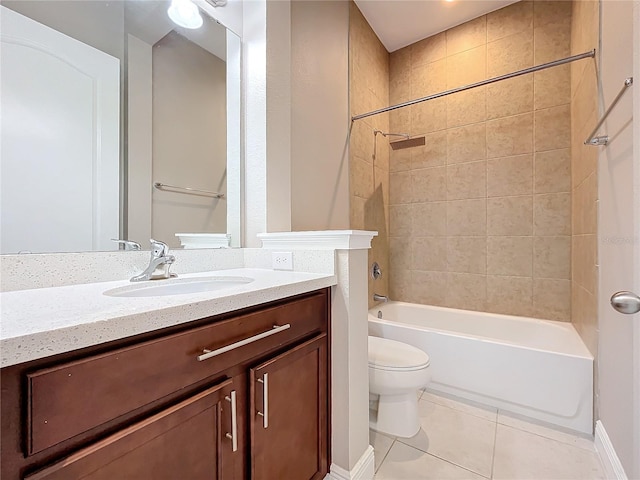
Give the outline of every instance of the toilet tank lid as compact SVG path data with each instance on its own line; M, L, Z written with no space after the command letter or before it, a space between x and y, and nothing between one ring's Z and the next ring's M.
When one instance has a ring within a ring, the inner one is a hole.
M428 366L430 361L428 354L418 348L408 344L384 338L368 336L368 359L369 365L378 367L401 368L407 368L414 369Z

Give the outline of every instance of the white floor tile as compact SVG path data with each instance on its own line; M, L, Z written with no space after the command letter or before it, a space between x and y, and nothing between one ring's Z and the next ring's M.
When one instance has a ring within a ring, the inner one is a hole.
M462 411L466 413L480 417L490 421L496 421L497 415L497 408L487 406L474 402L459 399L455 399L450 397L432 393L425 391L421 398L447 407Z
M419 403L420 422L422 427L419 433L410 439L398 438L398 441L414 447L484 476L490 478L494 445L496 424L497 423L422 399Z
M573 434L535 423L504 412L498 412L497 422L501 424L532 433L580 448L595 452L595 448L593 439Z
M370 429L369 440L374 449L375 463L375 471L377 471L385 458L395 440L394 438L385 435Z
M396 441L392 447L382 465L375 475L375 480L421 480L425 479L444 480L485 480L483 476L478 475L435 457L429 454Z
M604 478L596 453L537 435L503 425L498 424L497 428L493 477L497 480L503 479L534 480L546 479L563 480L595 480Z

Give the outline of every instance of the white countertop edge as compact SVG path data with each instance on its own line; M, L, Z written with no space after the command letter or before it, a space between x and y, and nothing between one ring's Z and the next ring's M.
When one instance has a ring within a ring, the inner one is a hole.
M97 320L29 334L0 339L0 364L1 368L124 338L194 321L200 319L266 303L336 285L338 278L334 275L327 275L312 279L306 279L282 285L275 285L255 290L232 293L226 296L217 295L207 299L202 299L189 303L170 306L156 310L116 316L107 319Z

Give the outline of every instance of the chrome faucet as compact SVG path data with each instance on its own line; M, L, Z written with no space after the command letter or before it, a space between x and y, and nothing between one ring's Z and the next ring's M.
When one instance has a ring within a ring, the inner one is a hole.
M373 299L374 301L387 303L389 300L387 296L376 294L378 293L374 293L373 295Z
M165 243L151 239L151 258L148 267L141 273L131 278L130 282L161 279L166 279L178 276L177 275L169 272L169 268L175 261L175 257L168 254L170 248Z
M122 246L124 250L141 250L141 245L138 243L134 241L119 239L112 238L111 241L116 242Z

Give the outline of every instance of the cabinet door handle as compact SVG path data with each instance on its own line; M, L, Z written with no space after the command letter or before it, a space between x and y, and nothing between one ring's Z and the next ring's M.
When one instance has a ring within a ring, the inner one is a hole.
M216 356L249 344L267 337L278 333L290 328L291 324L286 324L281 326L273 325L272 329L256 335L212 351L207 349L204 349L202 354L197 357L197 361L203 361Z
M258 411L257 414L263 417L263 428L266 429L268 428L268 373L264 373L263 378L256 381L263 384L263 412Z
M231 439L232 443L232 451L236 452L238 448L237 431L237 421L236 398L236 391L234 390L230 392L230 397L225 395L225 400L231 403L231 433L226 433L227 438Z

